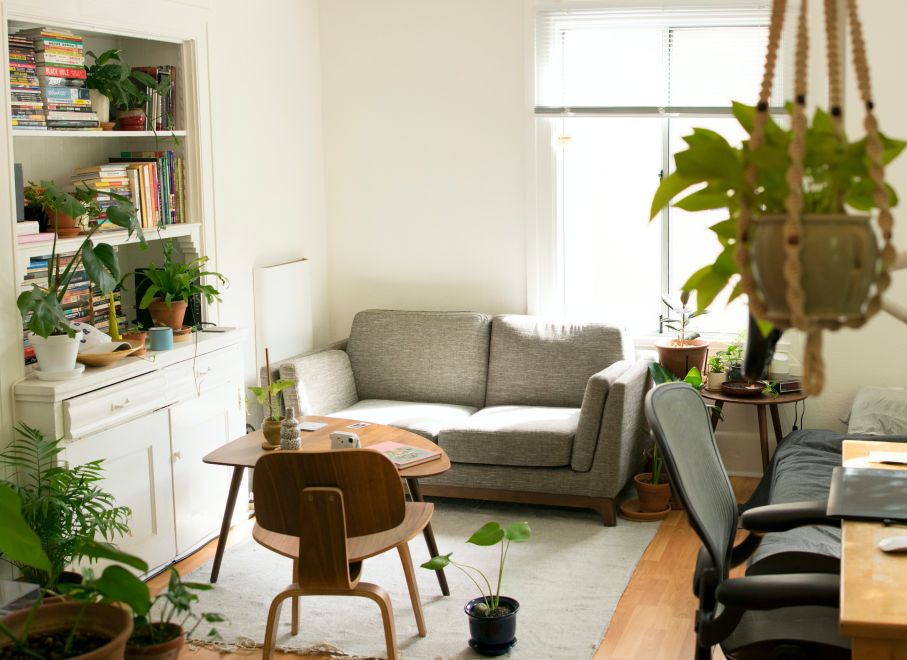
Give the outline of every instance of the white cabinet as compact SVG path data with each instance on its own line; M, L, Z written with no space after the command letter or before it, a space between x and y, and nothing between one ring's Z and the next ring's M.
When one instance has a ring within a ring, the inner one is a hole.
M102 488L114 496L117 506L128 506L133 512L128 524L132 535L111 539L123 550L140 557L151 567L157 567L170 561L176 555L176 537L174 529L173 486L170 464L171 452L169 416L167 410L160 410L68 444L65 450L65 460L74 466L102 459L103 477Z
M173 456L172 465L174 492L177 554L185 553L202 540L216 533L220 528L233 470L220 466L203 464L202 457L245 433L245 417L243 407L243 384L240 378L234 378L226 384L184 401L170 408L170 434Z

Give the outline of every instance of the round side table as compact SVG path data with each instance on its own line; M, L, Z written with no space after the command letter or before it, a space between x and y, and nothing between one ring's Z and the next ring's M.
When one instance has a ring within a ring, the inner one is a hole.
M700 394L706 399L714 401L718 408L722 410L725 403L731 403L755 406L757 414L761 447L763 470L765 470L769 462L768 433L767 420L765 408L770 407L773 426L777 444L779 445L784 437L777 405L805 400L808 396L803 392L786 393L775 396L765 394L755 397L741 397L729 395L722 391L712 391L705 389ZM712 423L713 433L716 429L719 421L718 412L712 412Z

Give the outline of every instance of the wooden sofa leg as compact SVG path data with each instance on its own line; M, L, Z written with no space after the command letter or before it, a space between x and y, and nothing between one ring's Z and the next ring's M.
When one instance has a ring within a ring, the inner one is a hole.
M611 498L590 498L590 506L602 516L604 526L616 526L616 502Z

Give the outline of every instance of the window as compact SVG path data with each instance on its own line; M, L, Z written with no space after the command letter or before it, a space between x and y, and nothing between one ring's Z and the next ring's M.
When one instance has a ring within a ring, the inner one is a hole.
M738 146L747 136L731 114L731 100L755 105L762 78L770 12L769 8L637 9L573 9L537 12L536 29L536 122L541 144L553 150L548 167L539 174L553 187L551 301L550 308L571 317L613 321L638 331L658 331L660 316L668 311L660 301L661 293L677 293L692 273L713 260L721 247L707 227L728 217L726 211L691 214L671 208L649 222L651 200L662 176L672 172L674 153L687 148L682 138L696 127L711 128ZM697 331L728 333L746 327L747 312L744 300L727 305L727 293L711 305L712 314L697 320ZM773 114L782 114L785 87L790 77L784 37L771 105Z

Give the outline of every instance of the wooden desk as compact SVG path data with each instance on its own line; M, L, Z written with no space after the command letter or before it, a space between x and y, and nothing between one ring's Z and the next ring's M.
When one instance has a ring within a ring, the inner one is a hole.
M424 501L418 479L438 475L451 469L450 459L439 446L421 436L398 428L377 424L350 430L345 427L358 422L351 420L314 416L296 417L301 423L306 421L324 423L328 426L313 432L301 432L301 451L330 451L330 434L335 431L352 431L358 435L363 447L387 441L395 442L433 451L441 451L441 458L400 471L400 475L406 482L413 501L420 502ZM245 468L253 468L259 458L275 450L266 450L261 447L264 438L263 431L259 430L234 440L203 457L203 463L232 466L234 470L211 575L211 583L215 583L218 577L238 493ZM422 532L432 558L439 554L430 521ZM445 575L442 568L436 572L442 592L446 596L450 594Z
M714 401L720 411L726 402L756 406L759 429L763 471L767 468L769 461L768 430L765 407L770 408L776 442L779 446L784 436L780 420L778 405L801 401L807 398L806 394L802 392L785 393L775 396L766 394L762 394L757 397L742 397L730 395L720 390L714 391L705 389L700 393L705 399ZM712 412L712 423L713 433L717 428L719 417L719 412Z
M852 660L907 660L907 554L887 554L878 549L878 543L885 538L907 535L907 527L899 526L886 527L882 523L872 522L844 521L842 525L840 634L853 640ZM907 467L868 463L869 451L907 452L907 444L868 441L844 440L842 465L848 467L903 470Z

